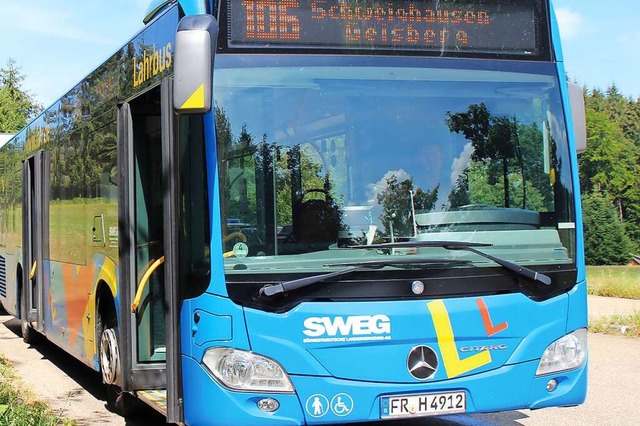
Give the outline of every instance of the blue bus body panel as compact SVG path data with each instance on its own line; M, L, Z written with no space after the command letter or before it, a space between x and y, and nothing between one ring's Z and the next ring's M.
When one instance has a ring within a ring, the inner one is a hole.
M194 359L185 357L182 362L183 376L188 382L184 387L184 410L186 424L191 426L208 425L258 426L263 425L276 426L297 425L304 424L304 418L298 398L295 394L262 394L230 391L224 388L214 381L202 365ZM281 407L273 414L268 414L259 410L256 405L258 399L269 397L277 399ZM317 378L313 381L318 382Z
M355 303L306 303L286 314L278 315L247 309L246 316L252 350L278 360L290 374L326 375L342 379L394 383L417 383L408 372L406 362L409 353L415 345L427 345L434 349L441 364L446 364L447 368L440 368L429 382L445 380L495 369L504 365L539 359L548 344L566 334L567 299L565 295L546 302L537 303L520 294L491 297L450 299L443 301L418 301ZM484 319L479 303L484 303L490 321ZM450 338L454 338L455 350L447 343ZM385 360L384 368L378 370L379 360ZM445 311L432 309L444 307Z
M552 394L545 389L550 377L534 377L538 362L534 361L507 366L471 376L429 384L394 384L343 380L330 377L304 376L292 375L291 379L298 394L259 394L227 391L215 382L202 366L190 357L183 361L183 372L191 385L185 388L185 419L189 425L209 425L215 420L216 424L241 426L318 424L380 420L384 416L385 408L383 397L398 395L423 394L433 392L464 391L467 395L466 412L470 413L529 408L533 409L560 405L571 406L584 402L586 391L587 367L553 376L560 384ZM266 397L275 398L280 404L278 411L272 415L262 412L256 408L257 401ZM333 408L338 399L343 398L348 408L338 414ZM314 411L313 406L316 396L322 403L320 412Z
M587 287L587 281L582 281L571 290L568 293L569 301L567 323L567 332L577 329L588 327L588 310Z
M289 374L296 391L296 396L235 392L227 390L215 381L200 362L205 349L217 344L196 345L195 338L184 338L182 346L195 348L192 357L183 357L186 420L190 424L206 424L213 414L221 424L306 424L375 420L384 415L384 396L453 391L467 392L467 413L563 405L576 405L584 401L586 389L586 364L577 370L543 377L535 377L539 359L548 345L565 334L570 295L563 295L545 302L535 302L519 294L426 301L339 303L305 303L288 313L277 314L245 309L246 326L250 333L249 341L238 335L242 316L233 316L233 341L219 343L243 348L248 342L252 351L272 358L280 363ZM437 354L438 365L435 375L427 380L417 380L410 375L407 366L409 352L418 345L428 346ZM208 295L197 300L198 306L217 313L224 304L231 308L225 298ZM256 402L263 397L274 397L282 406L273 416L256 409ZM339 399L347 402L345 411L336 414L331 408ZM548 392L545 385L552 377L561 383L555 392ZM228 327L217 319L209 329L222 336L220 328ZM317 397L321 408L318 412L313 408Z
M560 384L557 390L552 393L545 390L549 377L534 378L538 362L533 361L509 366L468 377L432 384L427 387L423 384L404 385L384 384L350 381L330 378L320 381L316 378L307 376L293 376L292 380L300 397L307 424L315 424L379 420L384 416L386 407L382 398L388 396L463 391L467 394L466 405L466 413L474 413L531 408L562 405L572 406L584 401L585 396L582 390L586 381L586 369L582 368L571 372L553 377L559 380ZM329 408L318 418L310 405L316 396L322 396L321 401L329 401ZM336 413L334 409L337 396L349 395L343 400L351 400L350 409L347 413Z
M535 376L539 360L547 346L567 333L587 326L586 290L580 203L576 198L576 240L578 285L568 293L543 302L537 302L518 294L436 300L342 303L305 303L286 313L279 314L241 308L227 298L221 244L211 244L211 285L206 294L182 303L182 358L185 422L190 425L231 424L238 426L317 424L379 420L384 414L384 396L453 391L466 392L468 413L554 406L570 406L582 403L586 396L587 362L575 370L539 377ZM288 373L295 389L295 394L275 394L232 391L219 384L201 363L206 348L228 346L251 351L271 358L280 363ZM221 215L214 119L214 112L205 115L209 201L212 241L219 241ZM425 381L413 378L407 368L408 353L419 344L430 347L438 358L438 367L434 375ZM552 30L564 105L569 105L556 20L552 13ZM281 406L274 414L265 413L256 408L257 401L266 397L275 398ZM332 407L339 398L347 403L347 412L335 413ZM545 387L551 378L560 383L554 392L548 392ZM574 194L579 195L577 168L573 166ZM564 113L571 130L571 114L567 106ZM575 147L573 133L569 131L570 146ZM198 324L193 320L196 312L200 315ZM180 1L187 14L186 1ZM577 164L575 151L571 160Z
M181 335L182 355L201 360L207 348L215 346L229 346L244 350L250 350L250 345L247 335L247 331L244 319L243 309L228 299L208 294L205 294L197 299L183 302L181 321L184 330Z
M581 204L578 164L573 118L569 96L569 91L566 76L567 76L564 64L558 20L554 10L552 2L550 2L551 37L552 35L554 53L556 60L556 65L561 92L562 102L564 109L564 117L566 121L569 147L569 152L571 159L571 166L573 185L576 227L576 252L577 282L580 283L586 280L586 271L584 254L583 223L583 218ZM585 299L585 310L586 308L586 297Z
M190 15L203 14L207 13L206 0L178 0L181 7L185 13L185 15Z
M559 26L553 2L549 1L549 8L551 24L551 37L553 41L553 46L552 44L553 52L557 62L563 62L563 57L561 39L559 30Z
M576 251L577 285L569 293L569 310L567 320L567 332L580 328L586 328L588 324L588 313L586 271L586 262L584 254L584 239L583 218L579 180L578 161L576 147L575 135L573 131L574 125L569 96L568 84L565 77L566 75L558 20L552 2L550 2L550 12L551 26L554 54L556 58L556 66L561 89L562 103L565 107L564 112L567 127L573 186L576 227Z

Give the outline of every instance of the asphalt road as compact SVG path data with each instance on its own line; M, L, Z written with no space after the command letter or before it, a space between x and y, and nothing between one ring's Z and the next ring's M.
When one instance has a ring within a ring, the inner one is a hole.
M640 343L640 339L590 334L589 339L590 354L588 399L581 407L549 409L535 411L525 410L482 415L461 415L388 423L395 425L419 426L492 425L508 426L525 425L637 425L640 421ZM79 425L123 425L136 426L157 425L163 423L163 418L151 409L145 409L135 418L126 420L107 410L102 386L99 375L53 345L46 342L30 348L20 338L19 322L6 315L0 315L0 352L13 364L26 386L36 394L37 398L48 402L59 416L77 420Z

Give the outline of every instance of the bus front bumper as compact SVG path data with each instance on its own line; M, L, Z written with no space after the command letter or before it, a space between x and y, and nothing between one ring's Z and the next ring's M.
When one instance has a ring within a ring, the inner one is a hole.
M532 361L506 366L479 374L444 381L413 384L399 384L360 382L329 377L290 375L297 394L264 394L232 391L224 388L212 378L202 366L190 358L185 358L183 363L185 420L189 425L285 425L347 423L383 420L388 413L389 397L465 392L464 414L542 408L552 406L573 406L583 403L586 396L587 362L577 369L539 377L535 377L538 361ZM268 413L258 409L258 402L266 398L274 398L280 406L275 412ZM423 415L404 412L405 417L418 417ZM557 383L552 391L548 390L551 380Z

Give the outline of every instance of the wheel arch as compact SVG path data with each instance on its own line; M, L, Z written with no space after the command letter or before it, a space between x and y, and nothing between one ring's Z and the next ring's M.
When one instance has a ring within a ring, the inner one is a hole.
M109 325L114 320L116 325L118 321L118 308L116 302L116 297L112 289L112 287L103 280L100 280L97 285L95 295L96 293L96 341L102 326Z
M95 305L94 337L93 341L94 343L93 351L94 355L94 367L96 371L100 371L99 362L99 350L101 333L106 327L118 325L118 310L116 287L114 282L108 282L103 278L99 278L97 282L95 292Z

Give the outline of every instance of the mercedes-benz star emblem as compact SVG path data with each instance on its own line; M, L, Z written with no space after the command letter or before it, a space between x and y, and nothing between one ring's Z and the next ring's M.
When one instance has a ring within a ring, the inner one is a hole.
M424 380L431 378L435 373L437 369L438 363L437 355L435 353L430 347L424 346L416 346L410 352L407 361L407 367L411 375L417 379Z

